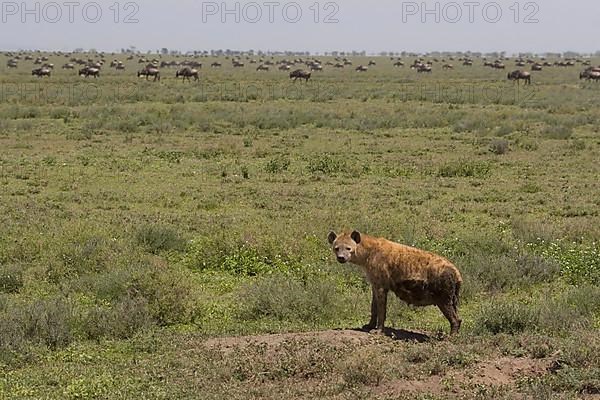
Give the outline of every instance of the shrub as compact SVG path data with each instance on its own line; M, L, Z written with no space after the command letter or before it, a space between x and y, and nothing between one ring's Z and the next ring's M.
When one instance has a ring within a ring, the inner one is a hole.
M191 321L194 316L194 312L192 302L192 287L190 282L188 276L177 270L164 270L154 268L146 271L143 275L138 276L131 285L130 292L136 295L140 295L147 300L147 306L153 318L158 325L165 326L181 323L187 323Z
M542 131L542 135L547 138L552 139L556 139L563 140L568 139L572 136L573 132L573 128L571 126L561 125L546 125Z
M381 354L376 353L372 350L359 350L341 362L339 368L346 385L353 387L354 386L364 386L362 385L378 386L385 376L385 363L371 362L366 362L366 360L381 359Z
M312 279L305 283L282 275L275 275L263 278L246 286L240 294L240 318L247 320L254 320L264 318L274 319L280 321L291 321L316 322L331 318L337 314L340 306L337 302L338 298L335 285L331 282Z
M502 155L508 153L509 149L509 143L507 140L503 139L493 139L490 144L489 147L490 152L497 155Z
M65 278L80 276L88 273L102 271L106 264L110 259L112 254L111 247L108 241L99 236L91 235L77 232L73 237L66 237L62 243L57 243L54 250L57 253L48 267L48 277L53 282L59 282Z
M570 149L577 151L582 151L586 149L586 142L583 140L572 140L569 146Z
M136 229L135 234L135 239L136 243L149 252L156 255L162 251L177 250L182 250L186 242L179 236L177 232L170 228L165 226L154 224L144 224Z
M143 296L126 296L115 304L113 307L99 306L95 306L90 309L84 317L82 329L88 339L113 338L125 339L131 337L138 332L151 326L153 321L148 302Z
M283 156L279 156L270 160L269 160L265 166L265 171L272 174L276 174L285 171L287 171L290 164L290 160Z
M514 218L511 222L511 228L514 237L525 243L531 243L550 242L557 239L558 233L556 228L549 222L542 220L535 220L527 218Z
M445 177L467 177L484 178L490 175L490 164L482 161L478 161L458 160L460 161L450 162L439 167L438 172L438 176Z
M527 330L533 330L537 327L539 319L539 311L530 305L525 304L513 301L498 300L484 306L476 317L474 322L475 326L475 331L480 333L487 332L494 334L505 333L513 334L520 333Z
M533 255L524 254L516 257L516 264L517 278L521 285L527 285L553 281L560 273L560 268L559 264L552 260Z
M536 254L547 259L554 260L560 267L561 274L568 284L600 284L600 243L593 243L588 245L568 244L557 242L541 242L537 244L530 244L529 247Z
M0 293L13 293L18 292L23 285L22 273L20 269L14 266L6 266L0 265Z
M201 237L190 242L186 253L183 258L183 265L195 270L209 270L229 272L233 274L249 276L266 275L274 273L289 273L298 272L302 266L295 260L289 258L285 255L279 253L277 249L259 248L248 243L233 242L224 238L213 238Z
M501 125L501 126L497 128L495 133L496 133L497 136L506 136L514 132L515 128L511 125Z
M17 306L10 310L14 316L13 322L16 326L12 328L22 332L24 337L34 343L38 343L43 344L51 348L56 348L68 345L73 339L71 328L73 320L73 308L66 300L60 297L38 299L30 304Z
M314 157L309 161L307 168L310 173L315 174L332 175L340 172L346 169L346 165L344 160L339 159L329 154L325 153Z

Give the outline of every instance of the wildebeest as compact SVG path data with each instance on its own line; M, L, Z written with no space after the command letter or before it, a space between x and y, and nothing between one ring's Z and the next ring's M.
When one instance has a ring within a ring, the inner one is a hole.
M256 68L256 71L269 71L269 67L265 65L261 64Z
M281 64L283 65L280 65L278 69L281 70L286 71L291 70L291 66L286 64Z
M160 81L160 71L158 68L152 67L148 67L148 66L143 69L139 71L138 72L137 74L138 78L142 76L145 76L147 81L150 76L151 76L155 77L153 81Z
M7 66L9 68L16 68L18 67L18 63L16 59L10 59L9 61L8 59Z
M510 72L508 75L508 80L513 80L517 82L518 84L519 80L524 80L526 84L531 84L531 74L526 71L517 70Z
M50 77L51 75L52 70L51 69L42 67L43 68L37 68L32 70L32 76L36 76L40 78L45 76Z
M596 70L591 68L588 68L580 74L580 79L593 80L597 82L600 81L600 70Z
M309 63L308 65L311 71L323 71L323 69L322 65L316 62L311 62L313 63Z
M359 65L355 70L355 71L360 72L366 72L368 71L368 67L367 66Z
M91 76L95 78L99 78L100 76L100 69L93 67L87 66L82 69L79 70L79 74L80 76L84 76L87 78Z
M297 79L305 79L306 83L311 77L311 72L299 69L290 73L290 79L294 79L294 83Z
M416 69L418 73L430 73L432 72L432 68L430 65L424 64L420 64Z
M443 68L441 69L450 70L454 68L452 64L445 64L441 67Z
M344 264L348 262L361 266L372 289L371 316L367 325L363 329L375 329L379 332L384 333L388 291L393 292L402 300L411 305L420 306L436 305L450 323L452 335L458 333L461 323L458 313L458 305L462 279L460 272L449 260L436 254L398 243L353 231L338 235L333 232L329 232L328 239L338 262Z
M67 63L62 66L62 69L75 69L75 65L72 63Z
M190 81L193 76L195 82L199 80L199 74L197 69L193 69L189 67L184 67L176 72L176 78L183 77L183 81L187 80Z
M543 69L542 65L538 63L534 63L533 65L532 63L531 70L534 71L542 71Z
M401 61L398 61L394 63L393 66L396 67L403 67L404 65L405 64Z
M223 65L219 62L213 62L211 65L212 68L219 68Z

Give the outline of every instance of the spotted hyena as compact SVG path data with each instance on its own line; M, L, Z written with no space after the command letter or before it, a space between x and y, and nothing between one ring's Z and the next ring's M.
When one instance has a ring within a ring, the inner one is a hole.
M436 305L450 322L451 334L458 333L461 323L457 309L462 278L460 272L450 261L436 254L390 241L383 238L377 238L354 231L338 235L334 232L329 233L328 239L339 263L351 262L362 267L372 288L371 319L364 329L376 329L383 333L386 314L387 297L388 291L392 291L402 300L411 305L420 306Z

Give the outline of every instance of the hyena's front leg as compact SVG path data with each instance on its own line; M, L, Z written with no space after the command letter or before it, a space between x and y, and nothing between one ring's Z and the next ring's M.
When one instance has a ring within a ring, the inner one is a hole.
M372 286L372 293L371 310L370 319L368 323L362 327L362 329L368 331L374 329L377 325L377 304L376 291L375 287Z
M387 301L387 297L388 291L383 288L374 288L374 292L376 303L377 319L376 330L380 333L384 333L384 325L386 317Z

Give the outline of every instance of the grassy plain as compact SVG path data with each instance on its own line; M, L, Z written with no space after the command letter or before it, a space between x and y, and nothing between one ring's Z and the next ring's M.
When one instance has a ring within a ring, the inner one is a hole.
M174 70L163 69L160 83L136 78L137 61L128 61L126 71L117 72L105 67L99 80L77 77L75 72L60 69L65 57L50 55L57 68L50 80L31 77L31 60L0 73L0 397L41 399L190 398L458 398L578 398L600 394L600 133L600 85L578 81L579 68L549 68L534 74L531 88L506 82L506 73L477 65L443 72L439 63L429 76L393 66L389 58L375 58L378 64L365 73L327 68L307 83L290 82L285 71L256 72L252 65L234 70L225 59L223 69L210 69L211 58L204 59L200 83L177 82ZM437 309L412 309L392 299L387 325L428 335L426 342L363 336L358 340L346 330L361 326L368 317L370 292L357 269L336 265L325 240L329 229L352 228L444 254L462 270L465 281L462 302L463 330L459 338L440 340L449 327ZM469 381L479 365L503 357L530 360L531 375L515 369L505 381ZM320 331L331 333L283 336L280 343L265 338L245 347L234 340L229 352L206 343L230 337ZM369 59L353 58L355 66Z

